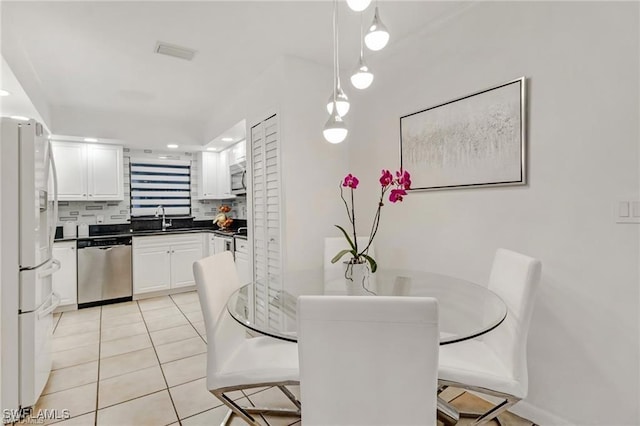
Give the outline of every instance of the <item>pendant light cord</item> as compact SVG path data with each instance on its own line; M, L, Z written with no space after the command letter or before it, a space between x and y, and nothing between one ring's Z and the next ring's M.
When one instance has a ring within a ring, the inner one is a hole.
M336 91L337 83L337 0L334 0L333 5L333 64L334 68L333 83L333 96L334 108L336 108L337 95Z
M363 19L364 11L360 13L360 59L363 60L363 48L364 42L363 23Z
M337 4L337 0L336 1L336 13L335 20L336 18L335 29L335 38L336 72L336 86L340 88L340 79L339 72L340 68L339 61L339 26L337 22L338 14Z

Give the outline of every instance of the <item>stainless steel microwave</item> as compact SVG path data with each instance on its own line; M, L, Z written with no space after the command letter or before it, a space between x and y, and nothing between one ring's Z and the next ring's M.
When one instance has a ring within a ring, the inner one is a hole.
M239 162L241 163L234 164L229 167L231 189L231 193L235 195L242 195L246 194L246 162Z

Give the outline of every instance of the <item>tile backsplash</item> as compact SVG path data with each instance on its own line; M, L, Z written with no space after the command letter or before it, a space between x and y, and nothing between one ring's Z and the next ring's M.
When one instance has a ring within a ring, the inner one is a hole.
M102 219L103 224L115 224L128 223L130 219L130 158L149 158L158 159L159 155L164 155L171 159L191 161L191 194L192 200L191 207L192 215L197 220L213 219L218 212L218 207L224 204L229 205L232 210L228 214L231 218L246 219L247 215L247 206L246 197L238 197L232 200L197 200L197 180L199 164L192 153L180 153L155 150L137 150L124 148L123 168L124 172L124 199L120 201L59 201L58 226L68 221L93 225L98 223L98 219Z

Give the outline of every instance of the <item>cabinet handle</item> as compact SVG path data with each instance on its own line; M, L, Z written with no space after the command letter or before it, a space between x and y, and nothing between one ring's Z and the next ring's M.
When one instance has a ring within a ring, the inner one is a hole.
M89 194L89 197L92 197L92 194Z
M87 196L87 194L82 194L82 196Z
M165 253L169 254L172 252L168 251Z

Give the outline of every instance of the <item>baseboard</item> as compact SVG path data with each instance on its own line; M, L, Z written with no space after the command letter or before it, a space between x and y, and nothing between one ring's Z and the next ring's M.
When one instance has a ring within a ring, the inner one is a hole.
M535 406L528 402L524 401L520 401L508 410L517 415L527 419L541 426L575 426L569 421L547 411Z

